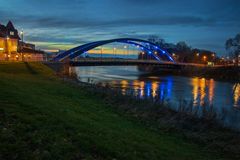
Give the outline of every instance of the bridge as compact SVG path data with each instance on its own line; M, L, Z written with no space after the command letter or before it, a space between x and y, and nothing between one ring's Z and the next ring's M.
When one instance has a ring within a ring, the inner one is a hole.
M125 65L150 65L165 69L180 69L187 66L190 67L206 67L206 65L198 64L181 63L177 63L175 62L173 57L165 50L164 50L156 44L149 41L139 39L131 38L120 38L118 39L114 39L98 41L93 42L82 45L75 47L57 55L53 60L55 62L67 62L72 66L109 66L120 65L118 66ZM114 57L108 58L77 58L83 55L89 51L100 46L113 43L115 42L120 43L129 44L136 47L139 51L140 50L139 54L144 54L151 58L147 59L133 59L113 58Z
M187 66L190 67L206 67L206 65L200 64L195 64L187 63L189 64L184 63L168 62L161 62L154 60L150 60L132 59L123 59L105 58L81 58L83 59L79 59L76 61L71 61L69 62L70 66L134 66L138 65L145 66L154 66L159 67L163 69L180 69Z
M172 56L166 51L161 48L156 44L149 41L139 39L131 38L121 38L117 39L114 39L98 41L93 42L78 46L56 56L56 57L52 60L56 62L67 61L72 61L76 60L79 56L83 55L89 51L100 46L117 42L118 43L122 43L130 45L135 46L137 49L143 51L139 53L146 54L151 60L153 59L157 62L153 62L155 63L170 62L175 63L175 62ZM114 63L116 63L121 64L126 62L124 60L119 59L114 61ZM134 63L137 64L137 62L144 63L140 61L135 61ZM80 64L81 60L77 63ZM132 60L131 63L133 63L134 62ZM144 60L147 61L149 60Z

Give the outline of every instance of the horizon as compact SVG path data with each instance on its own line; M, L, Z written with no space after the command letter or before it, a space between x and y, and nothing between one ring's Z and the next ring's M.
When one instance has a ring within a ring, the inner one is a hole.
M36 44L39 49L57 50L55 49L64 50L69 49L75 46L94 41L115 38L126 37L146 39L152 35L156 35L166 40L167 43L176 43L180 41L184 41L193 48L205 49L215 52L220 56L226 55L225 44L226 40L234 36L240 32L239 10L240 2L236 0L224 0L220 2L215 0L207 1L197 1L193 2L189 0L182 2L174 0L167 1L163 0L159 1L155 0L148 1L144 0L139 1L135 0L128 1L126 0L118 1L102 0L100 4L99 1L74 0L70 3L65 0L54 0L50 2L46 0L41 1L19 0L12 2L0 0L0 12L2 16L0 23L5 25L9 19L19 31L24 30L24 41Z

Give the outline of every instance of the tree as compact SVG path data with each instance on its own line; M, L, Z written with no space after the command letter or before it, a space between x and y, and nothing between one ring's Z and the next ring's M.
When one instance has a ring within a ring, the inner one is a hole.
M187 53L189 53L191 51L191 47L188 46L186 42L182 41L181 41L176 44L176 48L180 51Z
M235 63L238 67L239 62L240 50L240 33L238 34L233 38L228 39L225 44L226 50L229 52L230 56L234 58L235 59Z
M166 43L164 39L159 37L160 36L152 35L150 36L149 36L148 40L151 42L156 44L161 47L164 47Z

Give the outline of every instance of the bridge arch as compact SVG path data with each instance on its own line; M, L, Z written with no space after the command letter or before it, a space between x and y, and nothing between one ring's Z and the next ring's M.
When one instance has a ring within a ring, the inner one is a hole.
M162 61L161 60L164 56L166 60L167 58L167 61L174 62L174 60L172 56L166 51L162 49L156 44L153 43L149 41L139 39L131 38L117 38L119 39L114 39L98 41L93 42L82 45L76 47L66 51L66 52L59 54L52 60L57 61L61 61L67 58L71 59L70 60L75 58L79 56L88 51L100 46L116 42L120 43L131 44L140 47L141 50L147 51L147 54L151 55L153 57L158 61ZM154 53L156 52L157 54Z

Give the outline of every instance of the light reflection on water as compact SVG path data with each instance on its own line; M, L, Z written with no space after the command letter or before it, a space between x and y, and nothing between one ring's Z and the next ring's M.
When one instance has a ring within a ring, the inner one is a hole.
M229 126L238 127L240 128L240 84L235 84L224 82L214 81L216 80L196 77L195 78L175 76L142 76L142 72L138 71L137 67L131 66L126 67L118 66L109 66L101 67L79 67L75 68L77 74L80 81L94 83L101 83L104 85L108 84L112 87L121 89L122 94L127 95L129 94L138 98L152 99L153 100L161 101L163 100L170 101L173 106L178 106L180 100L185 100L189 102L191 101L194 107L201 107L207 105L213 107L220 115L224 110L224 123Z
M240 102L239 104L240 100L240 84L238 83L239 84L235 84L233 87L233 91L234 103L234 107L238 108L239 106L240 108Z

